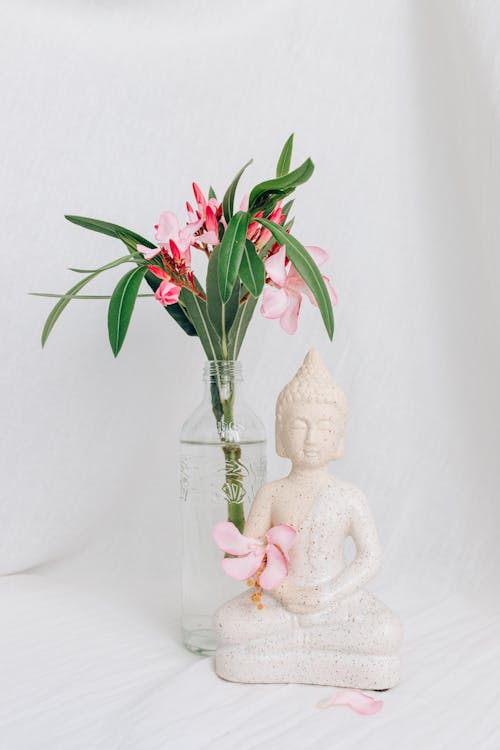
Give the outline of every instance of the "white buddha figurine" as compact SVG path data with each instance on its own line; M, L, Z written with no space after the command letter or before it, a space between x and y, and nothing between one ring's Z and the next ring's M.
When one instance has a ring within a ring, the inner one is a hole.
M383 603L362 588L377 573L381 560L381 550L375 526L364 495L356 486L329 475L327 464L343 455L347 408L345 395L336 385L317 351L311 350L294 378L280 393L276 409L276 450L279 455L290 459L292 466L289 476L265 485L254 499L245 528L245 536L262 539L272 526L283 524L291 525L297 532L296 542L289 552L288 575L275 589L263 593L258 607L248 589L222 606L215 615L217 646L215 664L217 675L228 680L249 683L306 683L378 690L390 688L399 682L399 650L402 632L400 621ZM356 557L347 564L344 559L345 540L350 536L355 541Z

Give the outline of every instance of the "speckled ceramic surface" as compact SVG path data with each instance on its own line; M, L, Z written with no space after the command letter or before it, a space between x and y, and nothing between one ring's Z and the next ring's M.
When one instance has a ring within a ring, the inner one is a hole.
M220 608L215 617L217 644L215 664L217 674L227 680L252 683L296 682L370 689L391 688L399 682L399 648L402 634L400 621L383 603L362 588L375 574L381 562L381 551L376 529L364 494L355 486L329 475L328 463L342 455L347 409L345 395L336 385L318 353L313 350L308 353L301 368L279 396L276 411L276 452L292 461L290 476L263 486L254 500L245 529L245 535L262 538L273 525L289 524L298 531L297 541L291 551L287 578L275 589L262 596L263 610L257 608L246 590ZM349 564L344 562L344 544L349 535L355 541L357 555Z

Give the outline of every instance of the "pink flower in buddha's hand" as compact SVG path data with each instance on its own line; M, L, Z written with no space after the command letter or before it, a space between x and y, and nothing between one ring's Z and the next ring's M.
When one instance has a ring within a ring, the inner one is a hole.
M267 533L265 542L242 535L232 522L225 521L215 525L212 532L215 541L221 550L235 557L225 558L221 561L222 568L228 576L241 581L257 576L259 585L262 589L269 590L274 588L280 584L288 574L288 555L289 551L296 541L297 533L293 527L283 524L272 527Z
M148 265L148 270L162 280L155 293L155 299L165 306L177 303L181 291L181 287L173 282L168 274L165 270L153 265Z
M264 317L273 319L279 318L282 329L289 334L293 334L297 330L298 318L302 300L302 294L306 294L312 303L317 306L316 301L310 290L289 260L286 257L286 247L282 246L279 251L269 256L264 263L268 278L263 292L261 312ZM313 246L304 246L318 266L323 264L329 256L323 249ZM337 302L337 296L327 276L322 276L330 295L333 307Z

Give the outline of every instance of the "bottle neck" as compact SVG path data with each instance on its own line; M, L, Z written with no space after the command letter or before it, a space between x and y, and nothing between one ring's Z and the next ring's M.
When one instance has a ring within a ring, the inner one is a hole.
M205 383L205 398L209 399L213 413L215 417L218 431L221 439L230 441L234 439L232 436L235 428L234 423L234 411L236 404L236 395L243 380L241 364L239 361L224 360L206 361L204 369L203 379Z
M215 386L219 392L222 399L226 399L230 398L235 389L235 385L243 382L242 367L241 362L237 360L215 360L205 362L203 374L203 380L209 387L211 391Z

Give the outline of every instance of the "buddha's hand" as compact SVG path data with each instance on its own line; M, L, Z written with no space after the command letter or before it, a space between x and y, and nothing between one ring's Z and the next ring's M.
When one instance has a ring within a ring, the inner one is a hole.
M292 583L289 579L285 579L282 583L271 592L276 599L290 612L298 614L303 614L320 611L324 602L324 596L320 587L314 586L298 586Z

